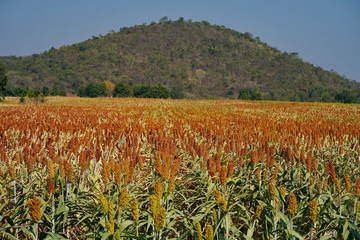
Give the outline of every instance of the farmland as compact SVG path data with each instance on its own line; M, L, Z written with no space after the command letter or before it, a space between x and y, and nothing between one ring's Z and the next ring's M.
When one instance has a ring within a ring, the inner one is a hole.
M123 99L104 98L90 99L50 97L42 104L18 104L18 99L10 98L0 106L0 239L231 239L360 239L360 142L360 106L339 104L234 101L230 100L197 101L189 100Z

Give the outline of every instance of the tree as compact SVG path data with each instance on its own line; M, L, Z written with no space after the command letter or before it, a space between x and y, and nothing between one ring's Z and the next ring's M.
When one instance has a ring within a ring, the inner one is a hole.
M61 89L59 89L55 87L51 93L49 94L52 96L65 96L67 95L65 90Z
M113 92L113 96L116 97L129 97L133 96L133 89L126 83L121 82L117 84L116 84Z
M33 100L35 104L38 104L39 101L43 102L44 100L43 96L39 90L34 90L36 91L30 90L27 93L27 97L31 100Z
M97 84L89 83L88 83L85 88L86 97L87 96L93 98L98 97L100 94L99 88L98 88Z
M45 96L49 96L49 88L46 86L44 86L42 90L42 94Z
M184 89L180 86L176 86L172 88L170 92L170 97L173 99L183 99L185 96L183 90Z
M238 99L245 100L262 100L263 98L261 91L256 87L254 88L248 88L240 89Z
M355 103L356 101L356 96L354 94L347 90L343 90L343 91L338 93L335 95L335 99L337 102L348 103Z
M149 94L149 97L152 98L167 98L169 97L169 93L165 87L160 83L156 86L155 87L151 87Z
M162 17L159 21L159 23L163 24L164 23L168 22L169 20L167 16Z
M86 86L82 85L84 86L80 86L78 89L77 94L79 97L87 97Z
M107 95L110 96L111 96L113 91L115 87L115 86L112 82L108 81L104 81L105 87L106 85Z
M88 84L80 86L77 91L77 95L80 97L88 97L93 98L101 96L107 96L107 88L105 84L106 83L97 83L99 84L93 83L88 83Z
M149 97L149 93L151 88L150 85L138 85L136 86L135 86L133 90L134 94L134 97L139 98L147 98Z
M6 68L3 62L1 60L0 62L0 100L3 101L5 97L5 92L7 89L8 81L8 77L6 73Z

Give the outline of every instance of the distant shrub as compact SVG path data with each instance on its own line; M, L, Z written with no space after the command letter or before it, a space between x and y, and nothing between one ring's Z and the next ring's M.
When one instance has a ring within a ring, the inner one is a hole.
M129 84L123 82L119 82L121 83L116 84L114 88L113 95L115 97L130 97L134 95L133 89L131 88Z
M106 83L99 83L97 84L93 83L89 83L86 85L81 86L78 88L77 95L80 97L88 97L93 98L101 96L107 96L107 88L105 84Z
M248 88L240 89L238 99L245 100L261 100L263 99L262 92L256 87L254 88Z

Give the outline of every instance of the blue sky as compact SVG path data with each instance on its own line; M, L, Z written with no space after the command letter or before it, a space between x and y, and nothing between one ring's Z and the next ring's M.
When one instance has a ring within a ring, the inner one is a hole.
M297 52L302 59L315 65L320 66L328 70L332 69L342 75L354 80L360 81L360 0L224 0L220 1L206 0L184 0L180 1L166 0L135 0L129 1L101 0L0 0L0 56L13 55L21 56L44 52L52 47L57 48L64 45L70 45L113 30L118 31L121 27L139 25L144 23L157 22L161 17L166 16L173 21L181 17L195 21L207 20L212 24L222 25L241 32L249 32L282 51Z

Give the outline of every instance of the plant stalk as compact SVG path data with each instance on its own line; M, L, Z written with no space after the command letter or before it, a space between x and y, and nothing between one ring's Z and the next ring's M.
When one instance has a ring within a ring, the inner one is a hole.
M52 232L55 233L55 205L54 196L52 196Z
M313 224L311 224L310 235L310 240L312 240L313 236Z
M16 182L17 181L13 180L14 192L14 201L16 206L17 201L17 197L16 186Z
M38 223L34 223L34 232L35 240L38 240Z

